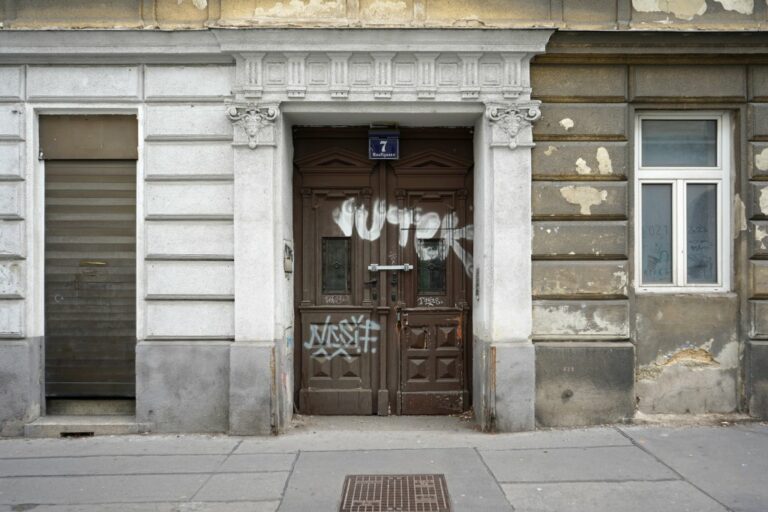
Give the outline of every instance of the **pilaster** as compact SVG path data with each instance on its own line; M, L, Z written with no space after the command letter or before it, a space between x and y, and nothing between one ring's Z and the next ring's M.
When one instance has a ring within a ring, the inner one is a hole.
M229 433L241 435L267 434L271 432L276 404L274 377L276 300L275 279L275 177L279 171L275 169L278 131L279 108L278 104L258 104L240 100L227 106L226 114L236 127L234 137L234 247L235 283L235 340L230 349Z
M475 367L485 378L475 379L475 415L483 428L504 431L530 430L535 427L534 401L535 397L535 351L531 339L532 327L531 266L531 203L523 198L531 198L531 169L532 125L541 115L537 101L489 102L482 120L478 121L476 147L476 191L475 204L485 204L484 212L476 214L475 252L481 255L475 270Z

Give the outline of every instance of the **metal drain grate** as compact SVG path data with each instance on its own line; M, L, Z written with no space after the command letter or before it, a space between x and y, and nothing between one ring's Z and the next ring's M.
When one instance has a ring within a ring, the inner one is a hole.
M339 512L451 512L450 501L448 494L446 482L443 474L412 474L410 475L347 475L344 484Z

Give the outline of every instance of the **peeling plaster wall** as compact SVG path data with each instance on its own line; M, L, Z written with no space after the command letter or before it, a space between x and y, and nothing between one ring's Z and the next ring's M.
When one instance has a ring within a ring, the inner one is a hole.
M753 415L766 415L768 370L763 363L768 330L768 220L768 65L734 62L730 56L708 57L693 65L672 55L650 62L643 54L657 53L639 37L557 33L550 41L548 54L535 58L531 70L533 96L541 100L543 116L534 129L536 145L533 151L534 297L534 334L538 354L556 354L537 361L537 417L542 425L564 425L552 412L565 405L562 396L581 389L594 398L623 402L622 393L632 393L632 402L645 413L735 412L751 402ZM634 293L633 207L633 109L660 110L685 108L732 111L734 123L745 122L733 139L737 165L733 170L732 225L731 229L733 289L730 293L670 295ZM629 341L636 355L633 390L606 384L602 392L589 384L589 379L603 379L598 365L581 356L587 342L592 353L608 359L612 346ZM578 414L570 407L568 424L584 424L605 417L606 410L581 400ZM704 1L691 2L635 2L636 7L661 5L682 15L681 8L698 13ZM728 11L735 16L748 7L739 2L707 3L706 13ZM688 39L690 53L711 52L718 40ZM588 368L573 368L561 363L567 352ZM626 278L628 286L619 286L609 276ZM662 44L680 48L671 34ZM753 354L749 368L744 367L745 351ZM599 42L600 56L589 46ZM765 6L755 5L755 12L766 12ZM743 146L749 150L743 157L738 153Z
M639 410L648 413L727 413L738 409L739 336L739 302L736 294L716 295L701 297L694 295L660 295L638 295L635 302L636 320L637 366L636 370L637 380L636 389Z
M766 30L764 0L581 0L577 2L564 2L560 0L315 0L110 0L95 2L88 0L7 0L0 9L4 28L151 28L181 30L211 27L288 26L293 27L350 27L371 26L479 28L525 28L552 27L573 30L614 30L619 29L668 30L736 30L741 29Z

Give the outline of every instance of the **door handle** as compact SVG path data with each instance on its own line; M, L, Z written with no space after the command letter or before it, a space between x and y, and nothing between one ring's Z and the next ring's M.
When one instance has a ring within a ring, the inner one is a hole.
M382 265L374 263L368 266L368 270L372 272L391 270L400 270L406 272L414 269L413 265L407 263L400 265Z

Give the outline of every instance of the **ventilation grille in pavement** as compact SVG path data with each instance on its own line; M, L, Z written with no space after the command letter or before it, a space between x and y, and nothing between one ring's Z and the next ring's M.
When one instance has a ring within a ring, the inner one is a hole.
M446 482L443 474L412 474L410 475L348 475L345 480L339 512L451 512L450 501L448 494Z

